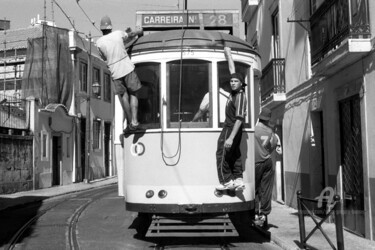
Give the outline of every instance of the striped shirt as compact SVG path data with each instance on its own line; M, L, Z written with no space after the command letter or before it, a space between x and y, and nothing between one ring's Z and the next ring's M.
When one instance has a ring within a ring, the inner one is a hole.
M240 91L232 92L231 94L226 105L226 117L224 126L229 127L233 127L237 119L238 120L244 121L246 115L247 109L246 111L247 104L247 100L243 89L238 90Z

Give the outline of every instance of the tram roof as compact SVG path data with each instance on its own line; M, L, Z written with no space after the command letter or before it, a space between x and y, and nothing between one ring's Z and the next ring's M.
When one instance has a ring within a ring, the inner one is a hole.
M182 46L185 48L216 49L223 49L224 46L230 47L233 51L238 51L256 53L253 47L245 41L237 37L217 31L197 30L171 30L169 31L162 31L143 36L135 42L132 49L132 53L155 50L176 49L181 48L181 40L183 36Z

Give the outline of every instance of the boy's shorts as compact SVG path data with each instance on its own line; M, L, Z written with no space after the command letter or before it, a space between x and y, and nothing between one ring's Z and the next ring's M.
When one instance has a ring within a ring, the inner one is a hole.
M122 95L126 92L124 91L129 91L129 93L134 93L139 90L142 86L137 74L133 71L123 77L114 80L114 84L115 94L120 95Z

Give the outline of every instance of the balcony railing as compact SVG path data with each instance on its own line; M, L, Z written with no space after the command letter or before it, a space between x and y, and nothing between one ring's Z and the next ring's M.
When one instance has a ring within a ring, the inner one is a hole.
M276 58L271 60L263 70L262 72L261 85L261 100L263 101L267 100L270 96L278 96L276 95L281 94L285 95L285 59L281 58ZM274 100L276 100L275 97Z
M346 38L355 39L370 38L371 35L370 30L368 4L368 0L326 0L312 15L310 19L311 31L311 42L312 64L313 64L319 61L331 51L341 44Z
M26 111L27 101L23 99L18 95L10 96L4 95L0 93L0 129L6 128L9 129L21 129L23 130L28 129L28 119L27 119L29 115Z

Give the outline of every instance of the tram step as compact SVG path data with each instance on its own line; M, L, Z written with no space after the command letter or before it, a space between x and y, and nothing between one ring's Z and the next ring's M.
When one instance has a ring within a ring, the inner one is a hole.
M150 226L147 232L146 237L219 237L234 237L238 236L238 232L232 223L228 215L227 214L213 217L200 217L188 216L184 215L180 216L167 217L158 215L154 215Z

